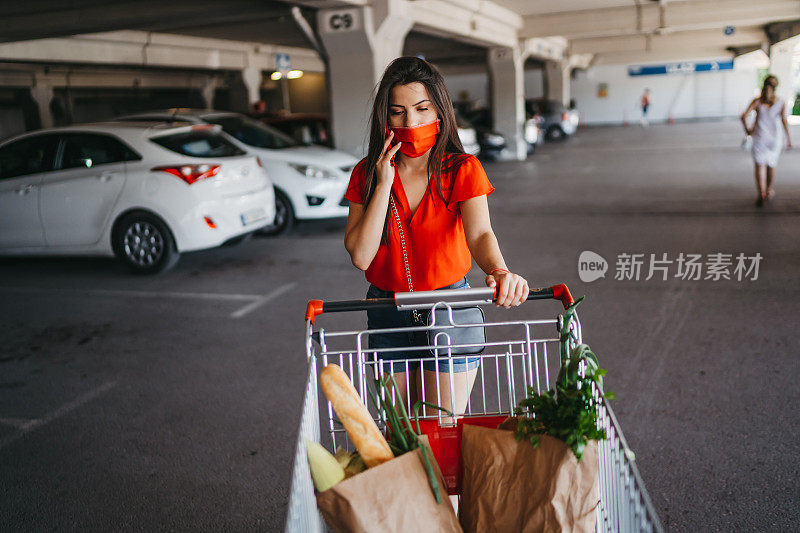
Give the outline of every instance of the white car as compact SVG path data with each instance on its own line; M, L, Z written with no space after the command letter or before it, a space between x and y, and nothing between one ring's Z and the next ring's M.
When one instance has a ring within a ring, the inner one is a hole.
M474 127L463 117L459 111L455 110L454 109L457 126L457 133L465 153L476 156L478 156L480 152L480 146L478 140L477 133Z
M181 252L212 248L231 241L242 240L256 230L273 222L275 208L273 187L257 157L244 151L227 137L217 126L182 123L130 123L108 122L43 130L22 135L0 144L0 255L115 255L137 272L148 273L163 271L175 264Z
M276 210L275 223L260 232L274 235L282 233L289 229L295 220L347 217L349 204L344 198L352 170L359 160L346 152L321 146L302 146L291 137L276 129L240 113L177 108L168 110L148 112L116 118L122 121L180 120L200 124L215 124L221 126L226 133L241 143L243 148L259 156L275 186L276 198Z

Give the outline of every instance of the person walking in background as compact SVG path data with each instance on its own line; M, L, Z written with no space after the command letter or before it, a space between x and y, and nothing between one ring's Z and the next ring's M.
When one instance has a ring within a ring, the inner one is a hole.
M741 116L741 120L747 135L752 136L752 150L755 166L755 178L758 194L756 205L760 207L774 196L773 184L774 174L783 145L784 140L780 126L781 122L786 135L786 147L791 149L792 145L785 109L785 102L776 96L776 88L779 82L775 76L769 75L764 80L760 96L753 100ZM748 113L755 110L756 118L752 127L748 127L747 120Z
M642 118L641 120L642 126L648 126L648 122L647 115L649 107L651 103L651 99L650 92L649 88L646 88L640 99L640 103L642 114Z

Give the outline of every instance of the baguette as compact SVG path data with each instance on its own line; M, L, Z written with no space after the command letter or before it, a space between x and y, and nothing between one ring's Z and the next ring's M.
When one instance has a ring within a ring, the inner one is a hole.
M348 375L337 364L330 364L323 369L320 374L320 384L326 396L367 467L373 467L395 458L386 440L380 432L372 417L358 395Z

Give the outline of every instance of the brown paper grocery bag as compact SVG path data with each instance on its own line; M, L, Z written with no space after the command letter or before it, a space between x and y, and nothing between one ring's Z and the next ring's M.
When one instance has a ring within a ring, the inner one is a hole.
M339 483L327 491L317 494L318 507L328 525L337 533L386 532L457 532L462 531L448 496L442 475L431 453L432 464L440 487L441 503L437 504L428 480L420 450L417 449L378 466L369 469Z
M463 474L462 497L459 508L461 524L465 532L595 532L595 512L599 503L598 450L596 440L587 444L580 464L564 442L549 436L542 436L538 449L525 441L517 442L513 431L464 425L462 437ZM517 427L514 422L501 427Z

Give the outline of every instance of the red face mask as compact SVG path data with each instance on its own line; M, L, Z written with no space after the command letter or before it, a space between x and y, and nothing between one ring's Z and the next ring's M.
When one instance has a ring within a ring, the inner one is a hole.
M391 127L387 126L387 136L390 130L394 132L394 141L401 142L400 152L409 157L415 158L423 155L435 145L439 131L439 118L433 122L411 127Z

